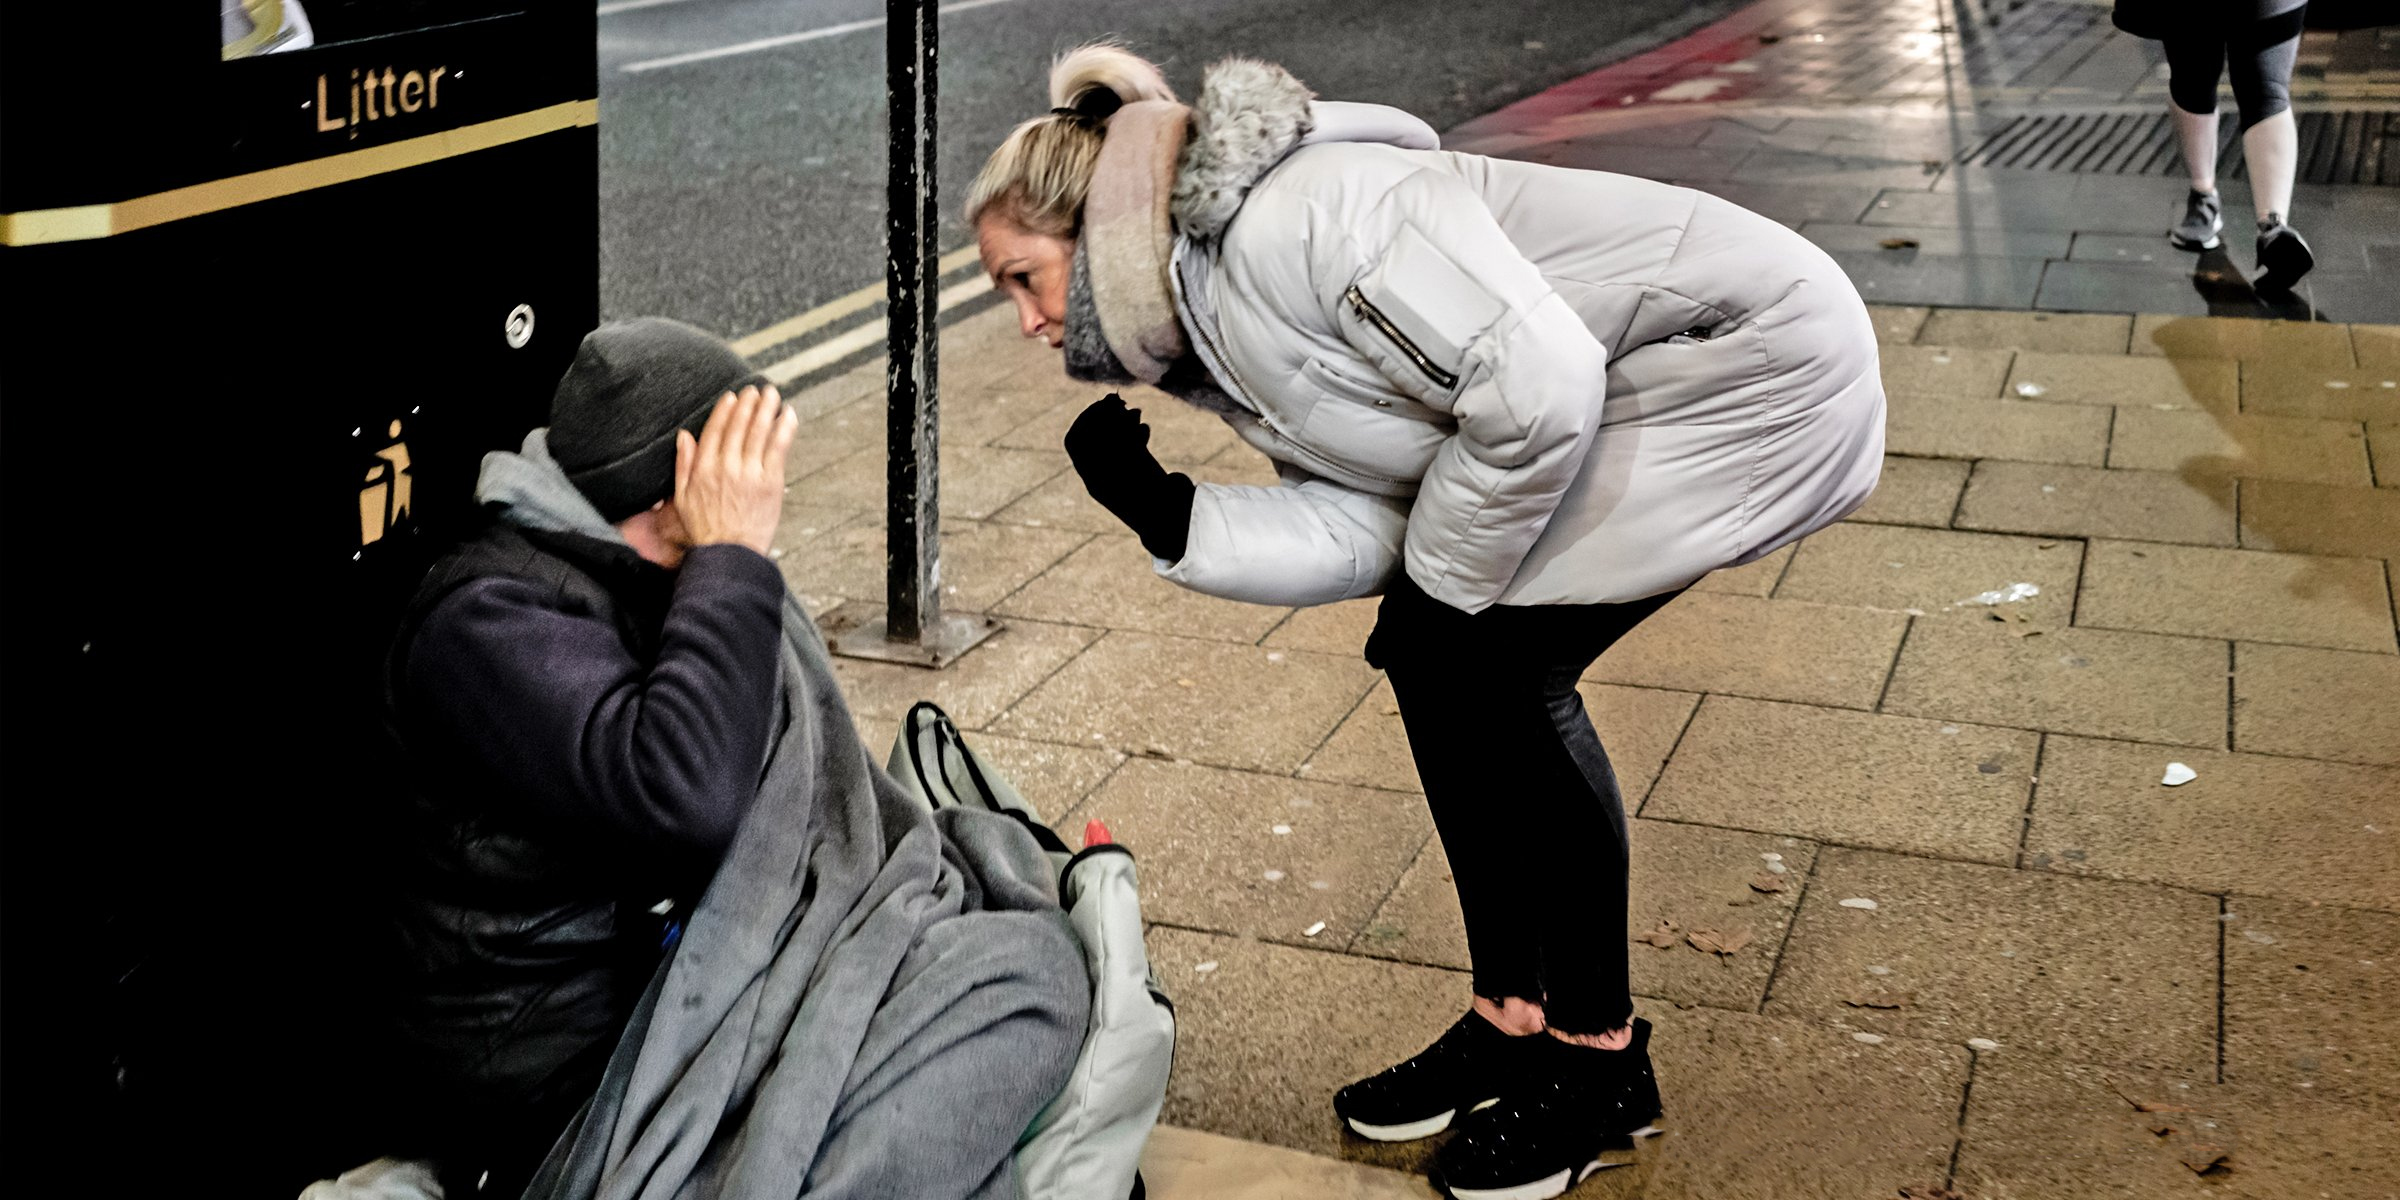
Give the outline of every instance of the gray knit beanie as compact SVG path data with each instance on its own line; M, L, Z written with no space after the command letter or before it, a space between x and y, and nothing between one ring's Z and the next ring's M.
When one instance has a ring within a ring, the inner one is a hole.
M675 470L675 433L680 429L698 434L721 394L767 381L722 339L690 325L658 316L605 324L585 337L553 396L547 445L555 461L607 521L622 521L673 495Z

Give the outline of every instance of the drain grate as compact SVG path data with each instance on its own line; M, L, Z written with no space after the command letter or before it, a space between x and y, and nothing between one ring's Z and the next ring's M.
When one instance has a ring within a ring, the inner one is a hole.
M2165 112L2142 113L2056 113L2015 117L1958 156L1961 164L2051 172L2161 176L2179 176L2185 171ZM2299 113L2300 182L2400 186L2400 112L2381 109ZM2219 175L2224 178L2247 179L2240 142L2230 111L2220 125Z

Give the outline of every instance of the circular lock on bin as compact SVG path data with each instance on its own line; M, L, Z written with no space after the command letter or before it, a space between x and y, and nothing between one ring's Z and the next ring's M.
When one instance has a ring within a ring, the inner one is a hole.
M504 334L508 344L513 349L522 349L529 343L535 327L535 312L529 304L520 304L510 311L504 326Z

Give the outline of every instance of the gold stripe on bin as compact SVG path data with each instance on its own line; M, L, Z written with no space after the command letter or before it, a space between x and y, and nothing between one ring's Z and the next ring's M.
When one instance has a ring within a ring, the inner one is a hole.
M0 245L25 246L102 238L410 168L558 131L598 124L598 102L590 99L562 103L433 134L168 190L118 202L0 214Z

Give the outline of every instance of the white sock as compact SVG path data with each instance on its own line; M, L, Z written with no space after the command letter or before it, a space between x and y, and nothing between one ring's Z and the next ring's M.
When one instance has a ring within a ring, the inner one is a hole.
M2291 112L2287 110L2253 126L2242 135L2254 206L2261 221L2288 216L2292 198L2298 150L2296 122Z
M2213 194L2218 132L2218 116L2216 112L2197 114L2184 111L2170 101L2170 112L2179 149L2187 164L2192 190Z

